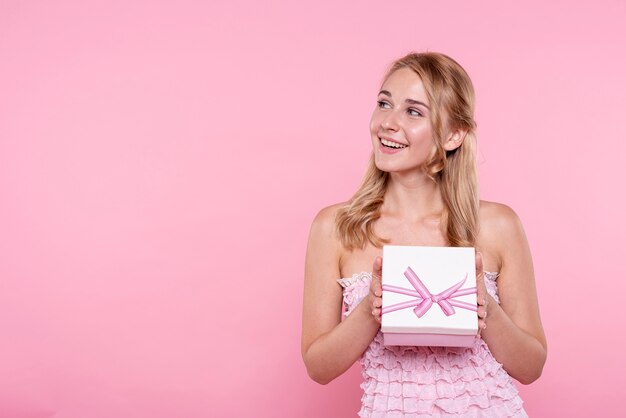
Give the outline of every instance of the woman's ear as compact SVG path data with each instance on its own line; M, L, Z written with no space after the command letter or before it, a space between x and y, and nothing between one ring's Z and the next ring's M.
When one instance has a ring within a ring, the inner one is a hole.
M467 130L459 129L455 129L449 134L447 139L443 145L443 148L447 151L452 151L457 148L462 144L465 137L467 133Z

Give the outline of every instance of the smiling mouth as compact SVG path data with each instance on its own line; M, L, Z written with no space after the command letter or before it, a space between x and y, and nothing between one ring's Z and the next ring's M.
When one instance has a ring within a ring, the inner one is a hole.
M384 147L392 149L400 149L405 148L408 146L407 145L402 144L391 141L385 139L379 138L379 140Z

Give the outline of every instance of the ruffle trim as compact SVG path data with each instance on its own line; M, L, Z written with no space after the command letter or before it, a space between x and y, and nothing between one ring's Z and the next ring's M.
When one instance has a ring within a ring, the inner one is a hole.
M371 279L371 272L363 272L359 273L355 273L352 277L348 278L341 278L336 280L343 288L347 288L352 286L356 284L361 285L365 285L369 286Z
M365 272L360 272L362 273L355 274L350 278L337 279L337 281L343 288L343 301L345 308L344 316L349 315L362 299L367 295L371 281L371 273Z
M335 280L344 288L346 288L354 285L355 284L368 286L371 281L371 272L367 272L363 271L365 272L355 273L351 278L341 278ZM492 272L484 271L485 277L494 282L496 281L497 277L499 277L499 272Z
M361 359L364 381L360 386L364 391L360 416L364 417L421 416L459 415L474 417L525 417L521 399L508 374L503 370L502 365L495 360L482 340L478 340L473 348L428 347L386 347L382 345L382 335L380 331Z
M466 417L527 417L517 390L510 377L493 357L482 339L477 338L473 348L436 347L383 346L383 334L379 331L361 358L364 380L360 387L364 390L359 417L424 417L456 415ZM371 280L371 272L361 272L349 277L336 280L343 288L343 297L346 308L345 316L349 314L368 293ZM488 291L498 303L496 279L500 273L494 272L485 272L485 283Z

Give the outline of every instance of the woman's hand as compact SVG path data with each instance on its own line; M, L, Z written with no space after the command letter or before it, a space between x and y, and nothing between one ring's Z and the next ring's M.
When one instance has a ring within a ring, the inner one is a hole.
M375 319L380 323L382 311L382 257L377 256L374 261L372 272L372 279L370 285L370 290L368 296L368 307ZM482 260L482 253L476 252L476 278L478 314L478 320L479 336L482 329L486 329L486 322L489 300L484 281L484 276Z
M368 296L368 305L371 309L370 310L377 322L381 323L382 305L382 256L377 256L374 261L372 272L372 278L370 286L370 290Z
M476 277L477 299L477 303L478 307L477 311L478 317L478 336L486 327L486 316L487 318L489 299L484 280L484 275L482 259L482 255L480 252L476 252L475 265L476 263Z

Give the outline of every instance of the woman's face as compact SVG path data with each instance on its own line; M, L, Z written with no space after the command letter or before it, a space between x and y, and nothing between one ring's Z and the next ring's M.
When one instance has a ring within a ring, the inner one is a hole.
M419 168L426 160L434 144L431 127L429 103L421 78L414 72L407 68L402 68L391 74L383 84L379 93L377 105L371 117L370 129L376 166L382 171L391 172L403 172Z

